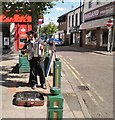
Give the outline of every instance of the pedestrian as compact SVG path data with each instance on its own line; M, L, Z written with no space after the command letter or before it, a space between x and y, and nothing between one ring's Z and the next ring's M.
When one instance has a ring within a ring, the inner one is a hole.
M37 38L37 34L33 31L30 31L26 33L28 35L28 39L25 43L25 45L21 51L22 51L22 55L23 54L27 52L28 56L28 58L30 65L30 70L29 81L29 85L33 88L31 89L35 89L38 85L37 79L37 75L39 75L40 83L42 88L45 89L46 89L45 78L44 62L44 47L45 45L43 41L39 38Z

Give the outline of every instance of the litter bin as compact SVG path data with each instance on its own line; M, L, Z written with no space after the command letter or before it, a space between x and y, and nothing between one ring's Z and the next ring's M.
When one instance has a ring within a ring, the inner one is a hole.
M51 94L49 96L48 94L47 101L47 114L48 120L62 120L63 118L63 101L64 99L61 93L59 88L54 87L50 89Z
M30 72L30 67L29 62L26 55L22 55L20 52L19 57L19 73L26 73Z

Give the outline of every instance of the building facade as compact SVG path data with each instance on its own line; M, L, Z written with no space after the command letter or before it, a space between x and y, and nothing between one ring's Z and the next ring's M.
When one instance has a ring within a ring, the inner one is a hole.
M12 48L17 51L23 47L24 46L24 42L27 38L27 36L26 32L30 30L32 30L32 26L31 24L32 20L31 16L27 15L23 16L21 16L17 13L13 16L15 17L9 18L9 17L5 19L4 19L6 16L4 14L0 15L0 22L1 28L0 33L1 31L2 37L1 42L0 42L3 49L7 49ZM42 19L42 20L45 18L41 17L39 20L38 18L38 23L39 25L43 23L41 20Z
M58 21L56 22L59 22L59 27L58 27L59 29L58 34L59 32L59 37L63 39L64 39L65 45L79 44L80 34L79 28L80 26L80 19L84 20L82 18L82 7L84 6L81 6L81 14L80 11L80 7L76 8L77 9L72 10L65 14L59 17L58 16Z
M59 23L58 29L60 30L56 33L58 33L58 37L63 39L66 46L67 44L68 46L67 33L67 14L65 14L59 17L58 18L57 22Z
M82 21L82 7L84 6L81 6L81 11L79 6L78 8L77 8L71 11L67 14L67 22L68 20L67 25L67 34L69 37L69 45L76 44L80 45L79 44L80 40L80 33L79 29L80 25L80 21Z
M83 13L84 13L83 15L84 23L81 24L80 29L81 31L82 29L82 36L83 36L82 40L83 46L88 47L99 48L106 49L108 45L109 44L111 44L108 42L114 41L114 34L113 34L115 30L114 29L114 25L110 27L107 27L107 22L111 20L113 22L114 22L115 10L115 0L111 0L111 1L106 0L105 2L101 2L101 0L84 0L84 9Z

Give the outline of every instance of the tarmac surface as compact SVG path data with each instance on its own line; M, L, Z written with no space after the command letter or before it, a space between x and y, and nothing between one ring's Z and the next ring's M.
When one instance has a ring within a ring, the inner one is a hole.
M18 71L19 57L18 53L14 52L9 52L7 55L7 51L2 55L2 59L0 62L0 72L1 76L0 81L0 87L1 101L0 99L1 112L0 114L1 118L41 118L46 119L47 117L47 96L50 92L50 87L48 86L52 86L53 78L53 76L52 75L48 76L47 81L47 89L45 90L39 87L35 90L38 91L44 94L44 98L45 98L43 106L33 107L21 107L13 105L12 100L13 102L13 96L16 92L23 91L34 91L29 87L27 85L28 80L29 76L29 73L19 73ZM61 87L61 93L63 94L64 98L63 114L63 118L73 118L71 119L79 118L83 118L87 117L85 115L86 113L88 117L88 115L87 110L84 115L84 113L81 108L83 107L85 110L85 106L82 106L85 104L82 104L82 100L80 97L79 93L76 95L72 87L69 83L64 74L66 73L62 73L63 74L62 78ZM106 55L112 55L113 57L114 52L98 51L93 51L94 53ZM73 47L74 50L75 48L75 46L71 46ZM82 48L83 51L87 50ZM72 106L75 106L74 109L70 109L74 107ZM63 72L64 67L63 69L62 67L62 72ZM67 73L65 74L69 74L68 70ZM78 49L81 50L81 48ZM90 119L90 116L89 117Z

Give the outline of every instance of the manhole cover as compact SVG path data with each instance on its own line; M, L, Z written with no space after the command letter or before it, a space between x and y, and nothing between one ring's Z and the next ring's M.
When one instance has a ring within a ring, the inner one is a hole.
M86 86L78 86L79 89L85 91L90 89Z

